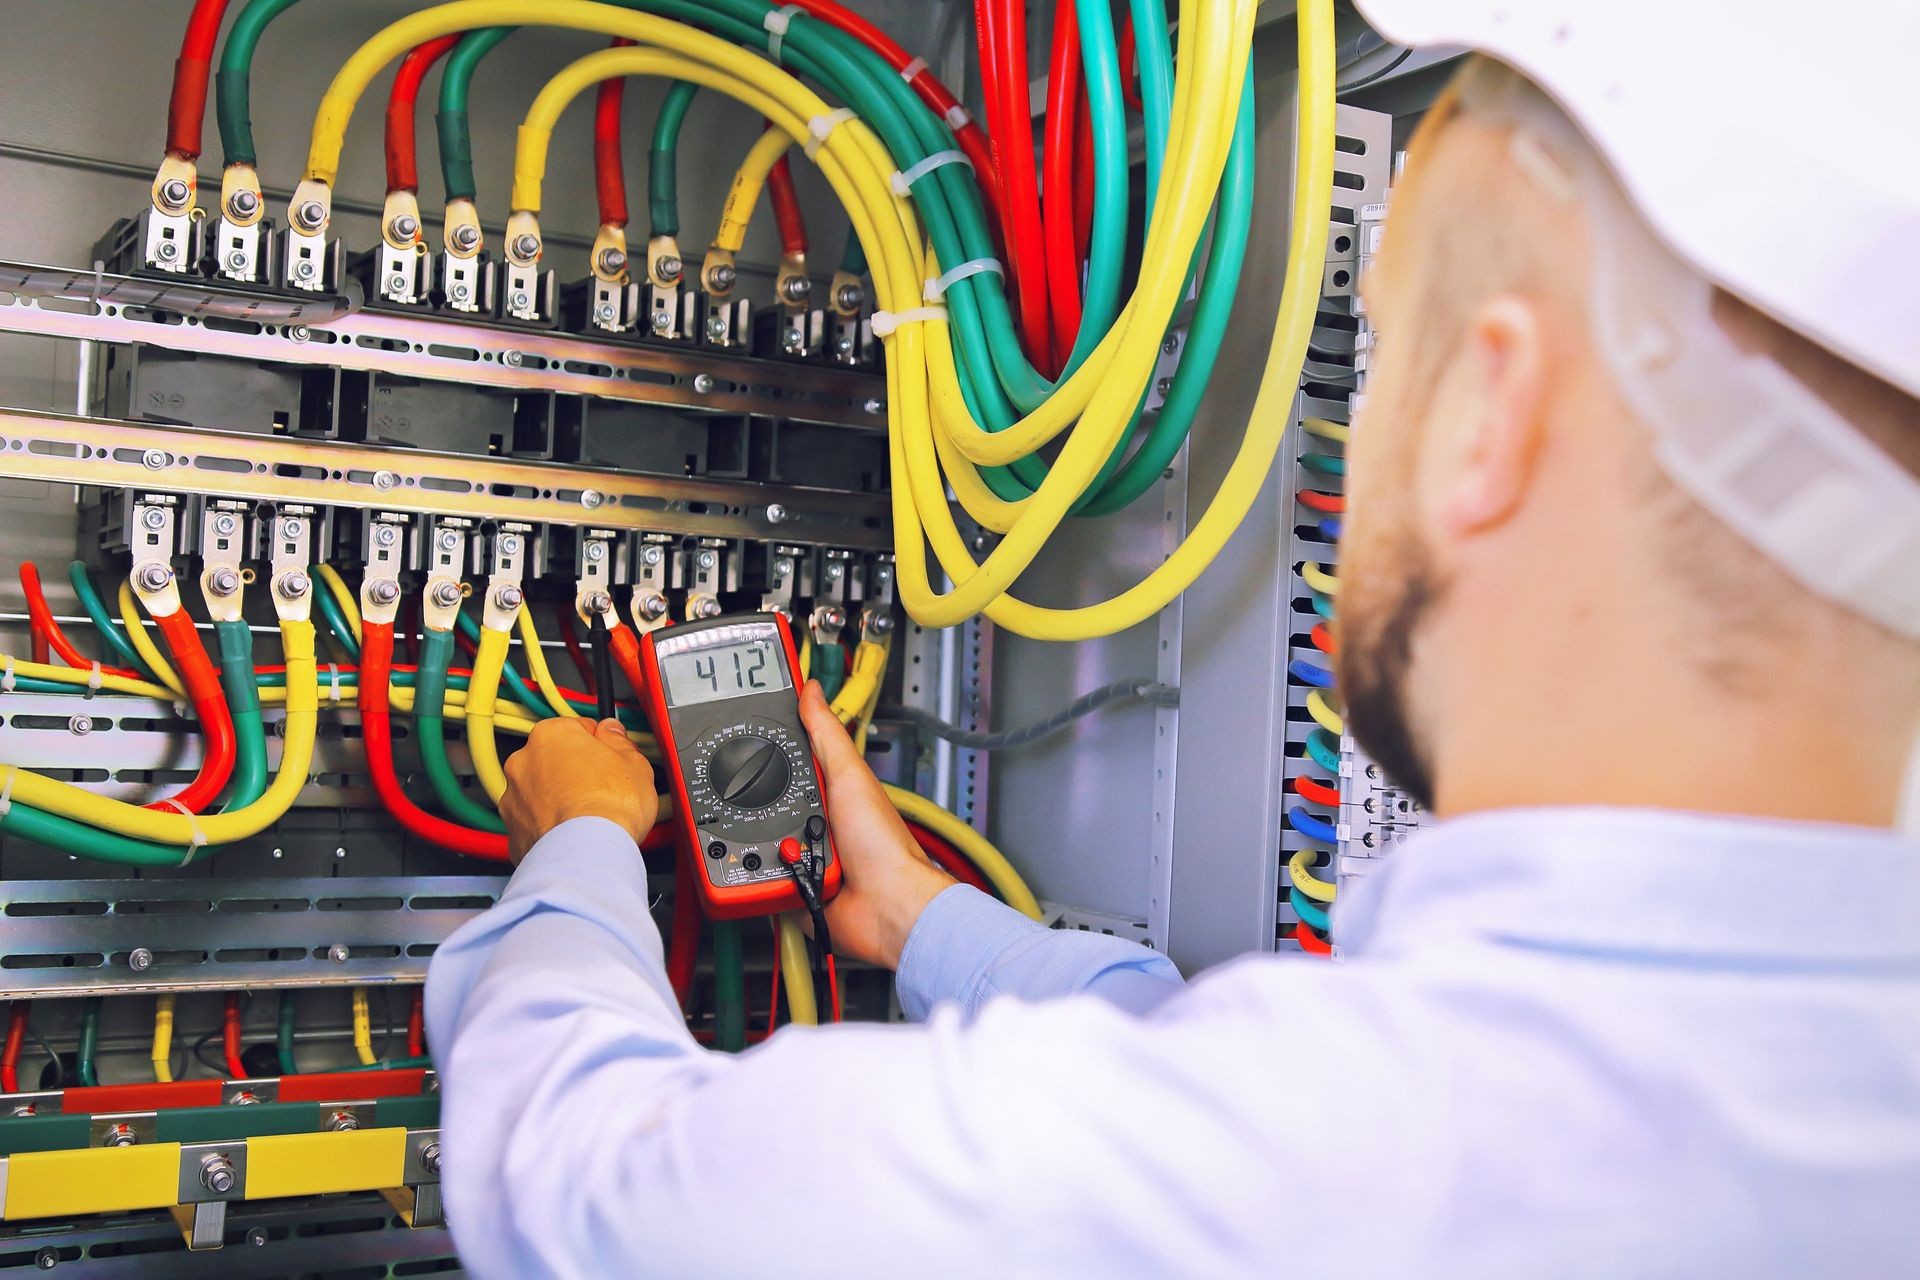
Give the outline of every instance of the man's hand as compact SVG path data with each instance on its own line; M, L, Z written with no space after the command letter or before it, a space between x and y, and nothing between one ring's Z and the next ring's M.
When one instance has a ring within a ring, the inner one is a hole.
M622 827L638 842L653 827L658 810L652 769L616 720L557 718L537 723L524 746L509 757L503 767L509 785L499 807L507 829L510 857L515 866L542 836L565 821L579 817L602 817Z
M836 953L895 969L907 937L926 904L955 881L925 856L827 703L817 682L807 683L799 706L825 783L834 846L843 867L842 889L826 909Z

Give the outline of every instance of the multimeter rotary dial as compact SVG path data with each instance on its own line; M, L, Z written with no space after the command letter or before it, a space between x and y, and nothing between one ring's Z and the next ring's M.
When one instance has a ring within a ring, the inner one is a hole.
M786 751L782 745L754 733L726 739L715 748L709 762L709 780L713 793L720 801L741 809L758 810L776 802L786 794L792 774Z
M788 727L754 717L710 731L697 740L686 756L688 793L700 828L729 827L728 839L759 838L759 828L766 823L783 833L794 822L801 821L819 799L812 786L812 770L805 742Z

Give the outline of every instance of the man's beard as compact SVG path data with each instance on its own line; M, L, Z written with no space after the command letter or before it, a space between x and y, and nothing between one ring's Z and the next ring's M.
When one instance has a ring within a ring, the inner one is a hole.
M1404 536L1395 554L1384 559L1393 567L1392 585L1375 582L1368 591L1347 590L1348 604L1357 593L1380 601L1371 607L1342 610L1336 666L1347 729L1370 758L1424 810L1433 807L1434 782L1430 762L1414 730L1408 706L1407 687L1413 637L1425 615L1442 593L1444 585L1436 583L1429 559L1412 536Z

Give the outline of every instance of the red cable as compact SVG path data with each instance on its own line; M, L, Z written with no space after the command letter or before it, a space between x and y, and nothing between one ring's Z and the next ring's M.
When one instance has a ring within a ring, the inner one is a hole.
M782 154L769 172L766 184L782 243L783 254L804 255L808 249L808 238L787 155ZM772 127L769 121L765 128Z
M832 0L800 0L801 8L810 15L854 37L880 55L894 70L903 72L915 60L878 27ZM954 131L958 147L967 155L984 196L984 203L997 243L1001 240L999 213L1001 198L1001 180L990 141L979 125L969 119ZM923 101L952 128L959 102L947 87L927 70L924 62L908 83Z
M627 77L616 76L600 81L597 91L594 120L595 186L601 225L625 228L629 217L627 205L622 143L624 87ZM609 46L613 48L632 46L633 41L616 36Z
M19 578L28 609L31 628L34 634L43 638L68 666L82 670L91 670L94 663L79 652L56 621L47 603L37 568L32 562L22 562L19 567ZM103 674L144 680L142 673L125 668L101 665Z
M1325 514L1342 514L1346 511L1344 495L1322 493L1317 491L1303 490L1296 495L1299 503L1310 510Z
M984 69L991 48L995 76L987 95L990 132L999 165L1002 214L1007 243L1008 286L1014 297L1022 342L1030 360L1047 373L1056 372L1052 360L1044 243L1041 224L1030 106L1024 0L984 0L975 7Z
M443 36L416 46L403 58L390 90L385 119L385 140L387 191L418 191L416 139L416 103L424 77L434 64L458 43L465 32Z
M413 993L407 1025L407 1041L409 1057L417 1058L425 1057L427 1053L424 1019L424 987L416 987Z
M684 857L676 864L675 904L666 958L666 967L671 987L684 1012L690 998L698 952L698 942L703 917L690 876L698 872L688 866L688 859Z
M834 956L830 954L825 957L825 966L828 980L829 994L829 1009L831 1022L842 1022L842 1007L837 975L837 968Z
M202 127L213 54L228 0L198 0L190 16L176 63L167 117L166 148L168 154L193 162L201 152Z
M1075 145L1073 171L1076 175L1087 173L1089 179L1076 181L1074 192L1074 226L1076 261L1084 262L1088 256L1094 208L1095 185L1091 178L1094 156L1090 102L1084 87L1075 106Z
M908 830L922 850L938 865L957 880L988 894L994 893L990 884L974 865L949 842L918 824L908 821L906 825Z
M1309 634L1312 643L1321 651L1331 656L1337 654L1337 642L1330 628L1325 622L1315 624Z
M1299 923L1294 926L1293 936L1305 953L1318 956L1332 956L1332 947L1330 942L1322 938L1309 926L1303 923Z
M771 1036L777 1027L781 982L781 965L779 961L777 924L775 924L775 952L771 966L771 986L766 1035Z
M477 643L464 632L456 629L456 643L461 652L470 659L477 659Z
M1122 94L1125 104L1138 113L1144 110L1138 82L1137 40L1130 10L1126 15L1117 43L1117 59Z
M1047 281L1054 350L1064 359L1075 343L1081 320L1081 278L1079 253L1075 238L1075 148L1081 80L1081 64L1073 0L1059 0L1055 11L1045 127L1042 192Z
M591 661L584 649L574 627L574 614L570 603L562 601L555 604L554 610L560 636L575 667L582 680L589 697L595 697L595 682Z
M1326 807L1338 808L1340 804L1338 788L1307 776L1298 776L1293 779L1294 789L1299 796L1310 803Z
M206 744L199 772L191 784L173 797L142 806L150 810L202 812L215 801L229 781L237 758L237 736L219 674L210 658L189 615L183 609L153 619L166 642L200 726Z
M223 1044L225 1064L230 1079L243 1079L248 1076L242 1059L240 997L238 993L230 993L226 997L223 1015Z
M20 1091L17 1073L18 1063L23 1048L30 1008L29 1002L22 1000L17 1000L11 1003L4 1048L0 1053L0 1092L15 1093Z
M393 624L368 621L363 623L358 706L368 770L384 808L409 832L435 844L471 856L503 862L508 857L507 836L461 826L421 810L404 792L394 770L389 715L388 685L393 641Z

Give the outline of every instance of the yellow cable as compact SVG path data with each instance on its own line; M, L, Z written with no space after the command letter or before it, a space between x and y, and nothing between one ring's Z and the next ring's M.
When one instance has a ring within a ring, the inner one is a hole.
M15 676L71 685L81 689L89 688L93 681L92 669L79 669L34 662L0 654L0 666L10 666ZM100 690L172 702L180 697L174 691L157 684L134 678L113 675L103 672L99 678Z
M1003 854L979 832L950 812L919 794L883 782L883 787L896 809L905 817L944 839L969 858L1000 893L1008 905L1036 920L1042 919L1042 912L1031 891Z
M1337 577L1329 573L1315 561L1306 561L1302 564L1301 575L1306 584L1315 591L1330 598L1337 597L1339 588Z
M175 994L165 993L156 998L151 1056L155 1080L161 1083L172 1082L174 1077L171 1066L172 1046L175 1018Z
M362 620L356 597L336 570L329 564L319 563L314 566L315 573L338 605L349 626L353 639L357 644L362 638Z
M352 1027L353 1043L357 1058L362 1065L374 1065L376 1061L372 1040L369 1000L366 987L354 986L351 993L353 1026Z
M818 1025L816 996L812 973L808 960L807 941L795 915L785 912L775 918L779 957L791 1022L800 1025Z
M118 605L127 638L161 684L171 691L169 698L176 700L185 698L184 684L148 632L130 583L122 581L119 586Z
M1312 865L1319 857L1324 856L1326 851L1312 848L1303 848L1295 853L1289 861L1289 870L1294 885L1309 897L1321 902L1332 902L1336 896L1336 887L1333 882L1321 879L1314 875Z
M810 677L810 671L812 655L811 629L803 626L801 642L799 648L799 680L803 685Z
M466 738L476 776L489 798L497 807L507 786L494 735L496 719L495 708L498 686L509 642L507 632L483 628L474 659L465 699Z
M272 781L258 801L237 811L187 816L171 809L155 810L112 799L9 765L0 765L0 792L19 802L135 838L186 847L200 841L217 845L231 844L257 834L284 816L310 777L317 726L314 631L309 621L286 619L280 623L286 665L286 712L280 764Z
M857 721L869 702L873 701L883 678L890 651L890 643L862 639L856 647L852 670L830 706L842 723L851 725Z
M515 621L530 673L542 695L558 716L578 718L580 713L565 699L554 680L544 654L539 637L530 613L523 604L517 613Z
M1349 442L1350 428L1346 425L1315 417L1302 417L1302 426L1309 433L1331 441L1344 444Z
M881 652L876 664L870 691L858 711L853 722L853 739L856 750L864 758L869 731L879 702L884 682L884 677L891 650L891 635L878 644Z
M1344 720L1342 715L1334 709L1327 697L1324 690L1316 688L1308 693L1306 701L1307 709L1311 717L1320 727L1336 737L1344 736Z
M793 142L789 136L777 130L768 130L760 136L735 174L723 207L721 219L713 240L714 247L737 253L742 247L753 213L771 170Z

